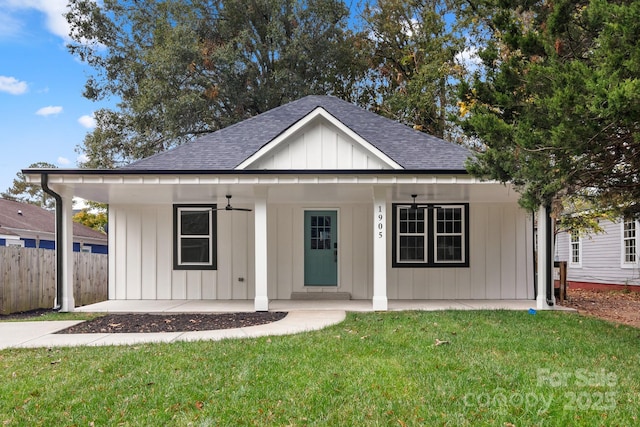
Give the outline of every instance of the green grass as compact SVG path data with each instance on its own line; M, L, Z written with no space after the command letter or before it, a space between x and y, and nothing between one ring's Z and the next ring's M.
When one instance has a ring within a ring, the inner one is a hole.
M291 336L212 342L156 344L123 347L0 350L0 425L79 425L192 425L196 426L239 425L387 425L391 426L448 425L540 426L545 425L638 425L640 413L640 330L568 313L491 311L472 312L454 311L446 312L363 313L349 314L345 322L324 330ZM437 338L450 344L435 345Z

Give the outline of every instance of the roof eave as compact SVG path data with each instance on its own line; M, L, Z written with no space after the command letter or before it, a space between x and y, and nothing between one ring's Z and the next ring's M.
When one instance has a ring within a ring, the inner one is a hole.
M187 169L177 170L159 169L155 170L151 169L56 169L22 169L23 175L40 175L44 174L57 175L277 175L389 175L468 175L467 169L289 169L283 170L279 169L259 170L252 169L197 170Z

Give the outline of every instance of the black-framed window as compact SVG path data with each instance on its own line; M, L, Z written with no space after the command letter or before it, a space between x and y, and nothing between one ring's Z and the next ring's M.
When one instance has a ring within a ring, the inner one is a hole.
M215 270L217 266L217 237L216 204L211 205L174 205L174 243L173 248L174 270Z
M413 206L409 204L394 204L392 212L393 230L393 241L392 245L393 267L469 267L469 205L465 203L456 204L434 204Z

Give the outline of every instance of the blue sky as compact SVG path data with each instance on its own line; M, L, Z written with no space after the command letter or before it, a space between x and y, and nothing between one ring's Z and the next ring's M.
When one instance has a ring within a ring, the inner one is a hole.
M36 162L48 162L62 168L76 168L80 156L74 149L82 144L84 137L93 127L93 112L104 105L89 101L82 96L84 84L91 70L71 55L66 48L68 27L63 15L68 0L0 0L0 191L8 190L19 171Z
M71 55L67 49L69 27L63 16L68 0L0 0L0 192L9 189L20 170L36 162L47 162L62 168L76 168L81 159L75 149L82 145L84 137L94 127L92 115L99 108L114 105L114 101L99 104L85 99L82 95L84 84L91 72L90 68Z

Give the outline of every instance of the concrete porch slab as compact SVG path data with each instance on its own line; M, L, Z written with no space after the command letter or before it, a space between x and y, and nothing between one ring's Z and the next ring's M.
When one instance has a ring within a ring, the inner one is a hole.
M191 313L254 312L254 300L110 300L99 303L75 308L79 312L140 313ZM526 310L536 307L536 300L388 300L388 311L417 310L480 310L484 309L495 310ZM371 300L273 300L269 301L269 311L285 311L289 312L301 310L308 311L337 310L361 312L373 311ZM562 309L560 306L553 309Z

